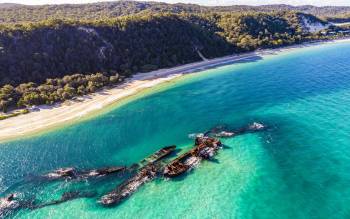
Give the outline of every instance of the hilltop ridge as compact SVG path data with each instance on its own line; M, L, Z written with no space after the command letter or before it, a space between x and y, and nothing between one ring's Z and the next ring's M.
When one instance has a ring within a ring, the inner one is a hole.
M105 86L115 85L124 79L138 73L149 72L154 70L168 68L204 60L261 49L279 47L317 40L331 39L345 36L343 32L336 32L330 23L313 15L295 11L256 12L252 11L232 12L192 12L203 6L196 5L131 2L113 2L111 3L98 3L84 5L85 9L81 10L81 5L37 6L24 6L25 10L32 11L28 14L23 13L23 6L14 6L0 11L14 11L18 16L13 17L13 22L3 22L0 26L0 109L5 112L9 109L20 108L34 105L51 104L69 99L79 95L91 93ZM56 11L60 13L42 20L58 7L66 7L66 10ZM115 13L115 17L102 17L101 13L105 12ZM42 7L48 7L40 13L33 13ZM118 7L122 13L131 13L126 16L119 16ZM184 9L193 11L184 13ZM17 22L22 19L27 22ZM100 9L94 11L95 6ZM28 18L35 18L35 22ZM92 9L91 13L85 12ZM0 12L0 17L5 15Z
M333 21L350 20L350 7L331 6L319 7L310 5L298 6L294 6L283 4L255 6L240 5L226 6L204 6L193 4L185 4L181 3L175 4L170 4L159 2L125 1L115 1L113 2L103 2L84 4L41 5L33 6L29 5L11 4L0 4L0 21L8 23L41 21L47 19L82 19L86 20L93 19L110 18L141 13L146 13L150 12L155 13L161 12L180 13L202 13L225 12L266 12L289 11L297 11L314 15L326 20Z

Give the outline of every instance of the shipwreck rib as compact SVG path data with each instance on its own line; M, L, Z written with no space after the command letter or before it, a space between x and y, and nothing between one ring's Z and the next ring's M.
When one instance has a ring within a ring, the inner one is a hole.
M103 205L106 206L110 206L118 204L120 202L131 195L141 186L147 182L150 181L155 178L156 174L157 174L157 170L153 164L151 164L142 168L138 173L111 192L103 196L102 197L99 202Z
M41 178L48 181L63 180L71 180L76 179L74 180L87 179L97 177L99 177L122 172L126 170L126 167L122 166L117 166L115 167L107 167L98 169L86 170L80 171L74 168L61 168L54 171L45 175L41 176Z
M177 146L174 145L170 146L164 147L159 150L150 156L141 161L141 163L147 165L147 164L156 162L162 159L167 156L174 151L175 151L176 147Z
M257 132L266 129L266 128L267 127L260 123L255 122L252 124L247 126L231 131L224 130L223 127L221 127L213 128L209 133L214 135L215 137L219 137L224 138L233 137L247 133Z
M142 161L145 165L133 176L120 185L114 190L107 194L102 197L99 202L105 206L110 206L115 205L119 203L134 193L139 187L148 182L154 179L160 171L160 169L158 161L164 158L173 152L176 148L176 146L169 146L161 149L153 154L149 157Z
M195 166L203 159L209 159L213 157L218 149L221 147L221 142L217 139L209 137L197 137L195 141L195 147L189 151L182 155L177 158L171 162L165 167L163 172L164 176L169 177L175 177L180 175L184 173Z

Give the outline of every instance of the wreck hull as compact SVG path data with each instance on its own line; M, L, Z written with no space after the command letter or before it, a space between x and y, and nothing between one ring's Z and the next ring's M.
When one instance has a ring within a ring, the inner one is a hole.
M163 175L170 178L179 176L191 169L198 163L203 159L209 159L213 156L214 156L217 150L221 147L221 143L218 139L207 137L199 137L195 139L195 144L194 148L177 158L168 164L164 169ZM191 159L195 159L195 162L187 162Z
M138 170L136 174L117 187L116 189L107 194L102 197L99 201L102 205L107 207L116 205L133 194L140 187L146 183L154 179L161 170L159 169L162 168L158 166L158 162L164 158L172 153L176 148L176 146L168 146L161 149L156 152L147 158L143 160L145 166Z

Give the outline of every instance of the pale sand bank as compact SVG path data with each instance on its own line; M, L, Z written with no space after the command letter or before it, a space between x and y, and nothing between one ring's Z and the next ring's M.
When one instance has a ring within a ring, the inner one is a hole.
M19 138L24 136L42 131L46 131L51 128L59 126L71 121L78 120L91 113L97 112L106 106L119 101L127 97L137 94L144 90L166 82L168 82L185 74L194 72L222 65L236 62L242 60L257 57L262 57L277 54L284 51L288 51L303 47L326 43L331 43L350 42L350 39L344 39L340 40L318 43L314 43L302 45L296 45L288 47L276 49L262 50L239 55L228 56L195 63L188 64L181 66L168 69L163 69L147 73L136 74L132 78L128 79L122 84L113 88L104 90L91 95L80 97L83 101L68 102L70 104L61 104L54 106L40 106L40 111L33 112L4 120L0 121L0 141Z

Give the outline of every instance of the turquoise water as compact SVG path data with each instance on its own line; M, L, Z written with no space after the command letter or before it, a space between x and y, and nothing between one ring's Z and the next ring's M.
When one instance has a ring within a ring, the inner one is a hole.
M38 200L56 199L65 191L74 189L95 190L99 193L96 198L75 200L59 205L32 211L21 211L14 214L13 218L245 218L309 218L350 218L350 122L350 42L309 47L262 58L256 58L191 75L171 84L166 88L135 100L87 121L27 139L0 144L0 196L18 190L22 196L30 197L35 194ZM184 177L176 180L159 179L145 185L134 195L115 208L103 208L96 203L98 197L114 188L123 178L111 177L95 181L77 183L63 182L50 184L26 183L22 180L61 167L73 166L86 169L111 165L133 164L163 146L174 144L186 150L193 142L187 137L189 133L202 132L219 124L226 124L233 129L254 121L261 122L270 126L267 131L224 140L226 147L218 153L216 162L205 162Z

